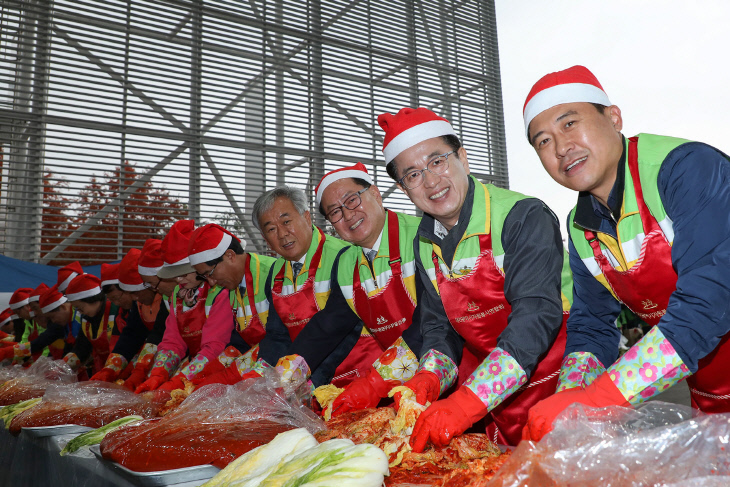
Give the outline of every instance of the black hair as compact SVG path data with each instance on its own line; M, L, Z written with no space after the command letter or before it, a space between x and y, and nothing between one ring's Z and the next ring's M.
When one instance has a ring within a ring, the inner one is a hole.
M117 290L121 290L117 284L113 283L105 285L102 288L102 292L105 294L109 294Z
M366 189L370 188L371 184L367 181L361 178L357 178L353 177L352 179L354 183L363 188ZM323 209L322 203L321 200L318 208L319 212L321 215L326 217L326 215Z
M457 136L452 134L442 135L441 138L444 143L449 146L451 150L455 152L458 159L458 153L456 153L462 146L460 140ZM394 161L390 161L386 166L386 170L388 174L394 181L398 181L397 171L395 167Z

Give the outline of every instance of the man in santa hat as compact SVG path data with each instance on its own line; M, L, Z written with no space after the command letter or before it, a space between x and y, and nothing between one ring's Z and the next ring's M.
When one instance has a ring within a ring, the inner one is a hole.
M265 335L259 347L255 347L238 359L219 377L212 377L203 384L213 381L224 381L228 383L258 375L264 368L275 366L280 375L287 380L310 378L317 387L341 376L341 386L355 378L357 367L369 368L370 362L357 360L357 356L368 352L359 348L356 354L351 354L357 342L367 348L368 343L361 339L362 323L348 305L338 286L332 286L333 270L338 257L347 244L339 239L326 235L312 223L304 191L285 186L269 191L260 196L254 205L252 219L270 248L280 256L272 265L265 288L265 295L269 304ZM317 350L296 340L302 330L319 320L336 325L348 331L332 353L324 355ZM217 274L217 267L208 263L195 265L198 272L212 283L226 279L226 274ZM220 244L222 248L232 239L228 238ZM370 345L377 346L372 340Z
M348 384L332 405L332 415L336 416L353 410L374 407L387 395L391 388L404 382L412 377L417 366L422 342L417 315L413 326L419 296L422 288L420 279L416 279L413 245L420 218L384 209L381 193L363 164L358 163L352 166L334 170L324 176L315 190L319 211L330 222L341 238L353 244L347 251L353 258L340 259L337 280L349 305L364 322L367 331L380 347L377 359L364 358L373 364L365 375ZM332 325L323 330L310 325L304 328L299 340L309 339L312 348L326 354L337 344L345 330ZM343 262L353 262L355 266L346 266Z
M591 71L579 65L541 77L528 94L523 111L526 135L547 172L559 184L579 192L578 201L568 220L570 266L574 276L575 299L568 324L568 337L558 393L532 408L524 437L538 440L552 428L553 418L575 401L594 407L638 405L687 377L693 405L706 412L730 412L730 382L725 374L730 363L730 272L730 162L727 156L709 145L676 138L646 134L626 138L622 133L622 115ZM653 328L619 359L619 333L615 325L622 303Z
M529 407L554 392L565 343L564 319L567 314L571 292L571 282L557 220L552 211L537 199L480 182L470 174L467 154L450 122L425 108L404 108L395 115L384 113L377 119L385 134L383 148L387 171L399 187L424 214L417 232L416 266L425 287L421 297L421 329L424 341L418 371L406 385L415 391L418 403L432 402L416 423L410 440L414 451L423 451L427 441L442 446L484 417L488 432L501 444L519 443ZM436 400L453 385L459 385L447 398Z

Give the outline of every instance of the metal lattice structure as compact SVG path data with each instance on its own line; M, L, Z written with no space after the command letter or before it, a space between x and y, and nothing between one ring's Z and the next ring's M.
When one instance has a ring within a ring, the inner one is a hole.
M215 220L243 234L260 251L265 248L249 217L254 201L263 191L285 183L301 187L313 198L314 188L325 171L362 161L371 170L389 208L414 213L415 209L387 176L381 156L382 132L375 122L378 114L410 106L427 106L451 121L468 150L472 174L506 188L508 183L495 17L493 0L356 0L352 1L288 0L3 0L0 15L0 143L2 168L0 190L0 249L4 255L47 264L80 259L87 262L113 261L148 237L160 236L176 218L193 218L200 224ZM313 208L316 223L325 223Z

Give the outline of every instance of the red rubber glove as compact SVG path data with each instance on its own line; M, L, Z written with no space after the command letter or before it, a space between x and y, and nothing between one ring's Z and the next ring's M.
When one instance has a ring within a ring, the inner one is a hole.
M434 446L439 447L447 446L453 437L461 434L487 413L487 408L484 404L469 388L462 386L447 398L434 402L421 414L416 422L409 442L414 452L422 453L429 439Z
M185 385L182 380L183 375L176 375L171 379L159 386L156 390L164 391L168 391L170 392L177 389L185 389Z
M346 386L344 391L337 397L333 403L332 410L332 417L356 410L369 408L377 406L381 398L387 397L388 392L394 387L400 385L400 381L392 380L387 381L382 378L375 368L371 367L367 374L363 377L357 379Z
M427 371L421 371L416 373L413 377L403 384L413 390L416 396L416 401L420 404L424 405L428 402L433 402L437 400L440 394L440 382L438 377L435 373ZM394 394L395 408L397 411L400 401L400 393Z
M168 381L169 377L168 371L161 367L156 367L158 368L153 368L148 379L141 384L134 390L135 394L139 394L147 391L156 390L163 384Z
M240 382L242 379L235 362L235 361L222 371L211 375L201 381L196 387L197 389L206 385L218 383L223 384L232 385Z
M105 367L93 375L90 379L91 380L109 382L115 381L118 375L117 371Z
M0 349L0 362L6 359L13 359L15 355L15 347L5 347Z
M135 391L137 387L143 383L147 378L147 371L144 365L137 364L128 378L124 383L123 386L127 389L131 391Z
M552 430L553 421L561 412L573 403L581 403L591 407L598 408L616 405L621 406L629 406L628 402L613 382L608 373L600 374L589 386L582 388L578 387L565 390L544 399L533 406L528 412L527 424L523 427L522 438L528 440L539 441Z
M221 364L219 360L215 359L209 361L199 373L194 376L191 380L192 383L196 385L200 384L202 381L218 373L224 372L226 368Z

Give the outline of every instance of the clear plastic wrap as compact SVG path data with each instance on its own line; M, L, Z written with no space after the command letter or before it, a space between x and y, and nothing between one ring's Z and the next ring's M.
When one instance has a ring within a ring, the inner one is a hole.
M75 384L53 384L48 386L41 402L36 406L21 413L13 419L10 425L10 432L17 435L22 427L45 427L70 424L97 428L125 416L138 415L148 419L154 417L161 403L153 400L153 395L137 395L115 384L98 381L91 381Z
M160 471L209 464L222 468L234 459L253 448L269 442L279 433L294 428L302 427L313 433L324 428L324 423L309 409L302 404L301 397L307 385L298 388L281 386L277 375L268 374L261 378L243 381L233 386L212 384L195 391L176 409L163 418L123 427L107 435L100 445L104 457L137 472Z
M556 419L553 431L537 443L523 441L491 482L482 484L490 487L555 486L654 487L730 485L730 414L705 415L691 408L657 401L648 403L634 409L617 407L594 409L575 404Z
M21 401L43 396L48 386L56 384L70 384L77 381L76 375L68 365L62 360L53 360L41 355L27 370L19 371L13 367L5 368L7 374L16 374L15 378L8 380L0 388L0 406L15 404Z

